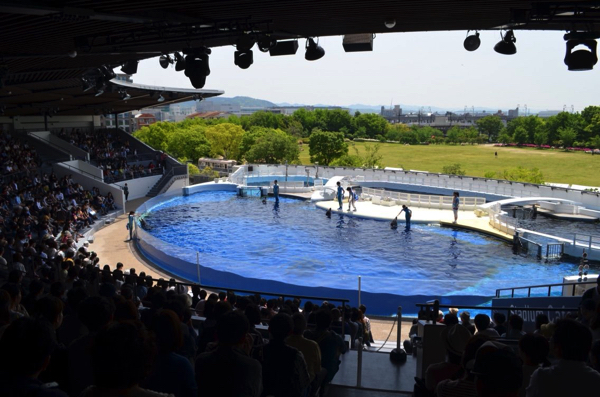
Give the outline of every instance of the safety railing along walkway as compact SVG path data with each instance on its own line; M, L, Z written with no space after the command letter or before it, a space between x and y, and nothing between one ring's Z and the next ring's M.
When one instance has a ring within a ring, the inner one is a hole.
M577 296L576 294L577 286L593 283L595 282L595 278L589 278L585 280L574 282L550 284L535 285L529 286L513 287L496 289L496 298L515 298L515 291L527 290L527 297L531 297L532 290L539 290L543 289L545 292L547 297L556 296L558 295L552 295L552 289L561 288L561 292L560 296ZM507 292L510 291L510 296L506 295L502 295L503 292Z
M453 196L426 195L406 193L363 187L362 190L361 199L372 199L374 204L378 204L382 201L392 201L399 205L403 204L425 208L452 209ZM459 197L461 210L473 210L486 202L485 198L479 197Z

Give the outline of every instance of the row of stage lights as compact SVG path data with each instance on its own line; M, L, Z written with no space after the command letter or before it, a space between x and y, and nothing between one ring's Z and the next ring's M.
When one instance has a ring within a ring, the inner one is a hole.
M206 77L210 75L209 58L211 51L208 47L193 48L172 54L164 54L159 57L159 62L162 68L166 69L170 65L174 65L176 71L184 71L194 88L199 89L205 87ZM292 55L298 51L298 40L290 40L278 41L269 36L263 36L256 39L253 35L246 34L239 37L235 45L234 64L243 69L249 68L253 63L253 53L252 48L256 45L261 52L269 52L271 56ZM595 39L600 38L600 34L589 32L571 32L564 35L566 42L566 53L564 61L570 71L583 71L592 70L598 60L596 51L597 43ZM106 88L106 83L115 77L114 72L108 66L101 66L94 80L83 78L84 92L95 87L97 92L97 96L102 94ZM496 52L505 55L513 55L517 52L515 35L513 29L501 33L501 40L493 47ZM346 40L348 36L344 36L344 48L347 52L358 51L372 51L373 35L350 35L363 37L359 41ZM325 51L314 38L308 37L305 43L305 60L314 61L320 59L325 55ZM466 51L476 51L481 43L479 31L470 35L468 31L463 44ZM122 65L121 70L124 74L132 75L137 72L139 60L129 60Z
M589 32L571 32L564 35L566 42L566 53L564 61L570 71L583 71L592 70L598 60L597 55L597 43L595 39L599 38L600 34ZM502 34L501 32L501 40L493 47L497 53L505 55L513 55L517 53L516 40L513 30L509 30ZM464 41L464 48L468 51L474 51L478 49L481 43L479 31L471 35L468 35ZM576 48L580 48L575 51L572 51Z

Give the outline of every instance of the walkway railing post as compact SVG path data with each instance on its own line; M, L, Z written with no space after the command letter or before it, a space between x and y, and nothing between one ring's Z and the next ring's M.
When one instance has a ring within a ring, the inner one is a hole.
M197 252L197 253L197 270L198 280L198 284L201 284L200 267L199 254L199 252Z
M360 308L361 304L361 277L359 274L358 279L358 305Z
M360 336L358 340L359 342L357 354L357 383L356 387L361 389L362 385L362 362L363 348L362 350L363 342L363 338L361 337Z
M399 352L401 345L401 333L402 313L402 308L400 305L397 310L397 345L396 347Z

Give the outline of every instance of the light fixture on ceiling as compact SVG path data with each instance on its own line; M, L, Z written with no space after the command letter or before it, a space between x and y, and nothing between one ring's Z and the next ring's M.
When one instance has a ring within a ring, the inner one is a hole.
M211 49L204 47L202 47L189 52L185 59L186 66L185 71L185 75L189 78L191 83L194 88L199 89L204 87L206 81L206 77L210 75L209 60L209 56L211 53Z
M502 39L494 46L494 50L498 53L505 55L511 55L516 54L517 50L515 45L516 39L513 30L508 30L503 36L501 35Z
M132 75L136 73L137 73L138 65L138 60L129 60L131 61L126 61L121 68L122 72L128 75Z
M272 49L277 45L277 40L274 39L270 36L264 36L257 41L257 45L260 51L265 53L270 51Z
M297 51L299 46L297 40L288 40L284 41L277 41L277 43L273 48L269 48L269 52L270 56L275 56L294 55Z
M370 33L366 34L352 34L344 35L342 44L345 52L354 52L373 51L373 47L374 35Z
M318 42L315 42L313 38L308 38L306 42L306 46L305 59L309 61L313 61L317 60L321 58L325 55L325 51L322 47L318 45Z
M162 68L165 69L171 64L173 63L173 59L168 54L164 54L159 57L159 63Z
M396 20L392 18L388 19L387 18L384 22L385 27L389 29L390 29L394 28L396 24Z
M164 102L165 98L163 97L162 92L159 96L159 99L158 97L157 102L162 103L160 102Z
M130 99L131 97L131 95L126 92L128 91L120 91L119 93L121 100L125 101Z
M599 37L600 34L591 32L571 32L563 36L566 41L566 54L563 62L568 66L568 70L573 71L585 71L592 70L594 66L598 61L597 52L597 43L595 39ZM586 48L580 48L575 51L572 51L578 46L588 47Z
M480 38L479 39L480 35L479 32L474 32L476 33L472 35L468 35L465 39L463 44L466 51L474 51L478 49L481 43ZM468 30L467 35L469 32Z
M182 54L178 52L175 52L174 54L175 62L176 60L175 67L175 71L181 71L185 70L186 64L185 65L185 60Z
M76 50L72 50L67 53L67 54L70 58L74 58L77 57L77 53L78 54Z
M246 69L250 67L253 63L253 52L252 50L240 51L239 50L234 52L234 64L241 68L242 69Z

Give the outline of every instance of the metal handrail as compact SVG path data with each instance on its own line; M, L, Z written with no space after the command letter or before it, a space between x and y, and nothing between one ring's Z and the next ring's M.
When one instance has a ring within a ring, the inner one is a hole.
M551 296L551 291L552 287L559 287L572 286L572 295L570 296L575 296L576 285L578 285L594 283L595 281L593 279L589 279L586 281L582 281L563 283L552 284L548 284L529 286L516 287L502 288L496 289L496 298L501 298L500 294L503 291L511 291L511 298L515 298L514 297L515 290L528 289L528 293L527 297L531 297L531 289L540 288L548 288L548 295L546 296Z
M70 169L73 169L77 171L77 173L84 174L89 176L92 177L92 178L104 183L104 180L96 175L94 175L85 171L84 171L65 163L60 163L60 165L67 167Z
M70 153L65 149L55 144L48 140L42 138L38 136L34 135L30 132L29 133L28 131L27 136L33 139L35 139L47 145L52 147L57 150L69 156L69 157L72 161L73 157L71 153Z

